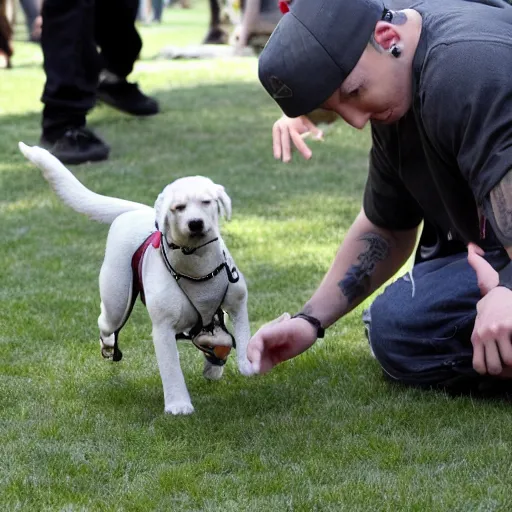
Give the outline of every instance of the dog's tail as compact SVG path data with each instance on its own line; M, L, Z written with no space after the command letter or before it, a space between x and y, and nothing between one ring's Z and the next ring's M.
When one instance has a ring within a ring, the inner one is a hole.
M63 202L78 212L86 215L90 218L101 223L110 224L120 215L126 212L137 210L153 210L153 208L143 204L97 194L91 191L78 181L72 173L54 156L44 149L36 146L30 147L20 141L19 149L27 159L41 169L44 177L50 184L53 189Z

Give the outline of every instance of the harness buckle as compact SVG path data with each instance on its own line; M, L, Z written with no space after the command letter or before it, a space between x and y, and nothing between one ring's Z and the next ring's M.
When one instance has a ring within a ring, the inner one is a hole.
M226 270L228 278L228 279L231 283L235 283L238 282L240 277L236 267L229 268L227 264L226 265Z

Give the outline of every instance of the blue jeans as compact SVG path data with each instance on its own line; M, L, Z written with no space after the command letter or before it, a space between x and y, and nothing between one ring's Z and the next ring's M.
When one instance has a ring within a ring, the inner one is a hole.
M482 379L473 369L471 336L476 316L476 305L481 297L474 271L467 262L467 253L464 252L420 263L414 266L413 271L387 287L383 293L375 299L370 308L362 314L371 350L388 378L403 384L424 387L461 388L460 392L480 384ZM503 268L510 260L504 248L492 247L486 250L486 258L496 270Z

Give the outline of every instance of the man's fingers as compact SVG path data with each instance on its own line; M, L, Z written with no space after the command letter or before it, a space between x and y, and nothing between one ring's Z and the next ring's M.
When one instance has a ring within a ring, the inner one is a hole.
M318 128L310 119L306 117L304 120L304 124L307 130L312 134L315 139L319 140L323 140L323 131Z
M471 337L471 341L473 346L473 367L479 374L483 375L487 374L494 375L500 374L503 368L501 357L497 342L494 340L482 340L475 329Z
M252 363L253 369L255 373L260 373L261 367L261 362L262 354L264 347L263 339L258 331L249 342L247 348L247 358Z
M290 319L291 317L289 313L285 312L277 318L262 326L258 331L251 339L247 347L247 356L253 367L254 373L264 373L270 370L274 365L269 356L269 347L272 343L272 339L273 327L282 322Z
M281 151L281 157L282 161L286 163L291 160L291 149L289 129L282 128L280 129Z
M473 359L472 364L475 371L480 374L484 375L488 372L485 363L485 356L484 349L483 345L478 345L480 346L474 347L473 354Z
M310 159L312 155L311 151L300 134L297 132L292 132L291 135L292 140L294 144L297 149L305 159Z
M509 336L510 335L506 334L500 337L497 342L500 356L502 363L507 367L512 367L512 344Z
M488 342L484 344L485 357L485 361L487 372L491 375L496 375L500 374L503 368L502 365L499 351L496 342L493 340L492 342Z
M483 344L475 329L472 335L471 340L473 347L473 357L472 364L475 371L480 374L483 375L487 373L487 369L485 363L485 354Z
M499 276L497 272L483 257L484 253L482 249L474 244L470 243L468 246L468 262L474 270L476 274L479 288L482 296L485 296L489 291L497 286L499 282Z
M281 158L282 153L281 146L281 136L280 129L278 123L274 123L272 130L273 146L273 152L274 158L280 160Z
M468 254L476 254L483 257L484 255L485 254L483 249L481 248L476 244L472 242L471 241L468 245Z

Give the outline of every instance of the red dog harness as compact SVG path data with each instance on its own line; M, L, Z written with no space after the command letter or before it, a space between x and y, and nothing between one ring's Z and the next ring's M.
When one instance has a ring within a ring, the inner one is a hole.
M131 264L133 273L133 285L132 306L135 301L139 292L140 292L141 300L145 306L145 300L142 275L142 266L145 254L151 244L156 249L160 249L161 239L161 231L156 231L151 234L148 237L133 255Z

